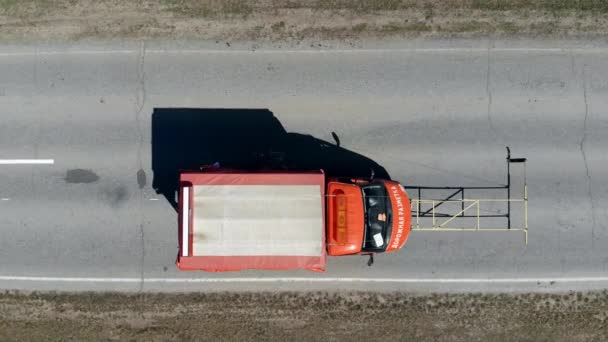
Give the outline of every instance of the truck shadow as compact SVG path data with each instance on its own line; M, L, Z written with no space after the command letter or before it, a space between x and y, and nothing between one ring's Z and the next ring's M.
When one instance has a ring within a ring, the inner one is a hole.
M201 166L219 162L222 167L251 171L262 170L298 170L302 171L323 169L328 177L353 177L368 178L373 170L376 178L390 179L386 169L369 158L326 141L304 134L287 132L272 112L267 109L176 108L155 108L152 117L152 156L153 186L158 194L162 194L177 211L175 194L178 188L178 175L180 170L199 170Z

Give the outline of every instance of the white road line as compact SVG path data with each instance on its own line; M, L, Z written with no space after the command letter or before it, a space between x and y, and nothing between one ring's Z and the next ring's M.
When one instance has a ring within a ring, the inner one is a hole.
M150 201L157 201L160 199L156 198L149 198Z
M492 52L515 52L520 53L524 52L539 53L604 53L608 52L608 48L592 48L588 49L580 48L491 48L404 48L352 49L333 49L330 48L326 49L261 49L257 50L247 49L236 49L232 50L228 49L224 50L220 49L194 49L172 50L158 50L154 49L146 50L146 54L250 54L330 54L334 53L338 54L345 53L422 53L487 53L489 49Z
M190 187L186 186L182 186L182 211L181 216L182 220L182 224L181 228L182 232L182 242L181 246L182 252L182 256L186 257L189 256L189 248L190 242L189 238L190 232L190 224L189 222L191 213L189 208L190 204Z
M0 52L0 57L13 57L36 56L42 56L65 55L100 55L123 54L133 54L138 52L140 50L67 50L61 51L35 51L13 52Z
M481 53L494 52L539 53L576 53L580 54L597 53L608 53L608 48L491 48L485 48L481 47L471 48L459 47L457 48L389 48L367 49L333 49L329 48L325 49L221 49L152 49L146 50L146 54L336 54L347 53L351 54L362 53L442 53L448 54L453 53ZM132 50L75 50L51 51L0 52L0 57L48 56L63 55L101 55L124 54L136 54L141 51L134 49Z
M11 199L7 198L1 198L0 200L3 201L8 201Z
M50 165L54 164L54 159L0 159L0 165L32 165L43 164Z
M330 283L334 282L339 283L444 283L448 284L467 283L491 284L500 283L575 283L608 282L608 277L571 277L539 278L344 278L340 277L324 278L286 277L288 278L143 278L144 283ZM23 276L0 276L0 281L19 281L42 282L79 283L138 283L143 280L140 278L106 278L84 277L45 277Z

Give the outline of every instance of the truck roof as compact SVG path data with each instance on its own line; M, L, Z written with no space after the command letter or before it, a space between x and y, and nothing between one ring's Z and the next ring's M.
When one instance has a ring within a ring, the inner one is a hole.
M180 179L179 214L180 218L180 252L177 264L179 268L185 270L230 271L248 269L306 269L314 271L324 271L326 258L325 245L324 193L325 189L325 179L322 171L299 173L250 173L219 171L209 172L181 172Z

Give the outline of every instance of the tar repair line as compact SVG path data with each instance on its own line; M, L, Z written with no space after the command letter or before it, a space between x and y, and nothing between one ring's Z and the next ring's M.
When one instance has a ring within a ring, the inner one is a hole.
M143 279L144 283L327 283L331 282L344 283L448 283L534 283L572 283L595 282L608 282L608 277L595 277L545 278L338 278L319 278L290 277L286 278L178 278L147 278ZM20 281L43 282L84 283L138 283L143 280L140 278L98 278L76 277L40 277L18 276L0 276L0 281Z
M0 159L0 165L38 165L42 164L43 165L50 165L54 164L54 160L52 159Z

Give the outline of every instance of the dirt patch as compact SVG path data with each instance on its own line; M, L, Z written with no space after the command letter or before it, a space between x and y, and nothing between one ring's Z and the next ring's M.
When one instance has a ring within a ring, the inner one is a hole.
M82 183L93 183L99 180L99 176L91 170L81 169L71 169L66 171L65 181L68 183L73 183L77 184Z
M608 2L601 0L419 0L267 0L253 2L242 0L133 0L129 1L107 0L0 0L0 40L5 42L50 40L55 41L68 41L92 39L194 39L217 40L261 40L348 39L403 37L439 38L446 37L510 37L514 36L589 37L601 37L608 33Z
M147 179L145 171L143 169L139 169L137 173L137 181L139 189L143 189L145 186L147 182Z
M528 340L573 341L608 340L608 292L572 293L563 294L497 295L429 295L354 293L345 294L307 293L240 294L232 293L177 295L149 295L87 294L79 295L35 294L25 295L8 293L0 296L0 341L52 340L143 340L147 341L198 340L256 340L283 341L298 336L298 340L361 341L365 340L474 341Z

